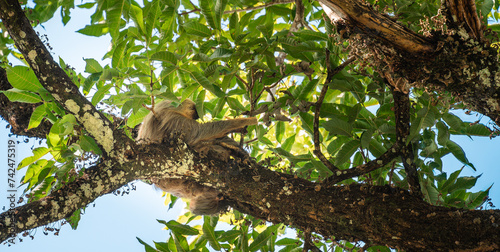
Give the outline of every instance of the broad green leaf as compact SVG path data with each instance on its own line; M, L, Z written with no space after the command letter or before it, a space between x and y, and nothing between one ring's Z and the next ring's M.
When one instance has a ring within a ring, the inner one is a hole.
M97 24L87 25L83 28L77 31L79 33L90 36L99 37L108 33L109 29L108 25L105 23L101 24Z
M201 12L205 18L208 24L214 29L220 29L220 19L218 24L216 21L215 18L214 4L214 1L200 1L200 6Z
M476 183L478 178L482 176L480 174L479 176L473 177L474 176L461 177L457 178L456 182L448 187L448 192L451 193L456 190L467 189L469 189L473 187Z
M303 84L304 86L303 87L300 92L300 93L297 98L297 100L307 100L306 98L311 94L316 87L318 83L318 79L314 79L310 81L304 81ZM305 85L304 84L304 82L306 82Z
M99 155L103 154L102 153L101 149L98 146L93 138L87 135L81 135L80 138L80 145L84 151L90 152L91 151L96 154Z
M203 37L208 37L212 36L212 31L211 31L205 26L197 22L190 22L183 25L183 26L186 31L187 34Z
M29 67L21 66L13 66L15 67L10 67L6 69L8 81L12 86L14 88L21 90L36 92L40 89L43 88L33 71Z
M422 192L426 201L427 201L432 204L438 204L440 201L441 203L441 197L439 196L439 192L434 186L432 180L431 180L427 178L421 183L423 184L422 188Z
M131 128L133 128L137 125L141 123L143 119L149 112L150 111L144 108L141 108L137 110L137 112L131 114L127 120L127 126Z
M343 164L349 161L351 157L358 149L361 143L357 140L351 140L343 145L339 151L337 153L335 157L335 165L338 166Z
M3 93L10 101L14 102L33 103L37 103L42 101L39 95L36 94L28 91L21 90L14 88L11 89L3 91L0 90L0 93Z
M128 42L127 40L124 40L117 45L114 50L112 60L112 67L114 68L120 66L123 61L124 58L126 58L126 54L125 49Z
M455 157L458 160L464 164L470 167L475 170L477 170L475 168L468 160L465 153L461 147L453 141L449 140L448 142L447 140L446 146Z
M27 129L35 128L39 125L46 114L46 109L45 104L41 104L43 105L38 106L32 113L29 124Z
M445 121L450 127L452 129L457 132L460 132L462 127L462 120L458 117L450 113L445 113L442 117Z
M452 173L449 177L443 184L439 190L446 194L448 193L448 190L449 186L455 184L456 181L459 175L463 169L463 168L460 169Z
M189 251L189 247L186 239L184 236L173 233L171 237L173 238L175 245L176 248L178 252L185 252Z
M450 138L450 136L448 128L442 121L438 121L440 122L436 123L436 126L438 130L438 135L437 140L440 145L445 146L447 142Z
M266 243L272 236L276 229L276 226L269 226L264 231L259 234L249 246L249 250L252 251L256 251L263 247Z
M155 249L148 244L139 238L137 236L136 238L139 242L140 243L143 245L144 245L145 249L146 252L156 252L156 249ZM79 213L78 215L80 215Z
M220 29L222 16L224 12L226 6L228 2L228 0L216 0L216 1L214 9L214 14L215 22L218 28Z
M299 245L298 246L302 245L302 241L301 241L298 239L287 238L283 238L278 241L276 241L276 245L279 246Z
M29 165L33 163L45 155L49 153L50 149L49 149L45 147L38 147L33 150L33 156L27 157L22 160L19 164L17 169L19 170L20 169Z
M225 97L225 93L217 86L213 85L202 73L198 72L191 72L191 75L196 82L202 86L207 90L218 97Z
M489 194L489 192L492 186L490 186L487 190L474 193L472 193L468 196L467 200L469 203L468 202L468 207L471 209L475 209L482 205L485 201L487 198Z
M217 240L217 237L215 236L214 227L210 225L210 223L209 222L205 220L203 225L202 228L204 237L209 241L211 247L216 250L220 250L222 248Z
M295 35L299 37L305 41L313 40L316 41L326 41L328 38L327 34L326 34L322 32L318 32L310 30L301 30L297 32L294 32Z
M90 58L86 59L84 59L86 62L85 72L93 74L94 73L98 73L103 71L103 69L101 65L94 59Z
M93 95L92 99L92 103L95 107L99 101L100 102L103 99L105 95L107 95L109 91L113 86L112 84L109 84L99 88L95 94Z
M157 60L170 63L173 65L175 65L177 64L177 60L174 54L170 52L166 51L163 51L161 52L154 53L151 57L151 60Z
M352 136L352 129L353 131L352 125L342 120L335 117L333 118L332 118L328 121L325 122L321 125L332 135L339 135Z
M173 220L170 221L165 223L166 226L175 233L181 235L198 235L199 233L199 231L198 230L194 228L189 226L190 225L185 225Z
M474 125L469 125L469 126L465 128L465 133L470 136L490 136L492 133L485 125L481 124L472 124Z
M408 138L407 139L407 143L409 143L413 138L417 136L421 129L433 126L435 121L435 116L433 111L426 107L424 107L417 112L417 117L412 120L410 128L410 134Z

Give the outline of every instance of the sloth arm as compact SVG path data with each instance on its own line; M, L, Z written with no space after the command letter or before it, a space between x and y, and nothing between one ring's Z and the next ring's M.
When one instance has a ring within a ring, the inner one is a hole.
M258 120L254 117L250 118L242 118L226 120L206 123L202 124L198 124L197 131L195 136L191 144L196 144L201 141L205 141L224 137L229 133L235 130L240 129L246 126L251 125L256 125Z

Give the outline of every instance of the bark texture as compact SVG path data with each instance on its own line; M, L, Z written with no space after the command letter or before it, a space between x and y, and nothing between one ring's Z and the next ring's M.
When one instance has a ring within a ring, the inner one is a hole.
M43 199L0 214L0 240L4 241L12 235L65 218L102 195L106 194L135 179L168 177L188 179L218 188L231 203L234 208L251 215L275 223L284 223L336 239L360 240L370 244L379 244L410 251L494 251L500 249L500 210L474 211L433 206L425 202L417 195L398 188L365 185L335 186L331 184L373 171L399 156L411 157L411 149L401 147L404 141L399 141L383 155L371 162L333 175L327 183L314 183L289 174L275 172L256 164L246 164L233 161L226 163L210 158L201 158L183 143L164 143L160 145L138 146L117 129L81 95L71 80L54 61L34 32L16 0L0 0L0 18L42 84L68 112L73 113L80 123L100 145L105 153L99 164L86 170L82 176L56 190ZM470 29L457 28L455 32L429 39L414 33L357 0L320 0L336 22L342 21L349 32L364 34L356 43L377 42L373 47L377 53L385 54L387 61L375 62L387 66L393 83L400 83L399 90L404 92L406 85L425 86L432 90L445 90L451 92L476 110L489 116L499 124L500 120L499 92L500 74L498 70L497 53L486 43L475 43L482 38L481 28L471 22ZM22 128L27 122L19 119L29 115L29 110L18 114L17 106L0 97L2 109L11 108L12 112L2 115L7 119L17 114L19 121L8 121ZM403 96L395 103L407 104L407 96ZM399 133L402 140L408 134L404 127ZM1 89L7 86L0 70ZM97 130L90 122L99 122L101 127ZM411 175L413 168L408 164L407 171ZM406 81L393 81L404 77ZM47 129L41 128L38 136ZM450 1L447 8L454 8Z

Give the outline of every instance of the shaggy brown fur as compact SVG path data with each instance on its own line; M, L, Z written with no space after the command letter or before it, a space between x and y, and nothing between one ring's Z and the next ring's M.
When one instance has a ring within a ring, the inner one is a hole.
M190 146L195 150L202 155L208 155L208 153L224 161L228 160L232 152L241 153L239 145L232 139L226 136L229 133L240 130L249 125L253 125L257 124L257 118L244 118L212 122L201 124L197 122L198 116L196 109L195 103L187 99L175 108L170 101L164 101L158 104L154 108L154 113L151 113L146 116L141 126L138 134L137 141L144 143L161 143L164 139L175 138L181 138ZM190 209L194 214L203 215L216 214L227 208L227 203L219 195L219 191L210 187L203 186L195 182L179 179L174 179L166 178L164 179L151 180L154 184L163 190L179 197L190 199Z

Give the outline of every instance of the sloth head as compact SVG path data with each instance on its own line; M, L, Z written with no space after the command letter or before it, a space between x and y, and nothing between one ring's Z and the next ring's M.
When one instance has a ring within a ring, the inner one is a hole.
M193 101L189 99L186 99L175 109L180 112L179 113L188 118L196 120L197 119L199 119L199 116L196 109L196 105Z

